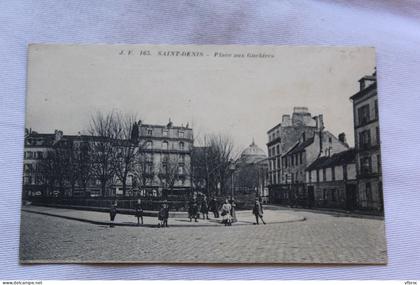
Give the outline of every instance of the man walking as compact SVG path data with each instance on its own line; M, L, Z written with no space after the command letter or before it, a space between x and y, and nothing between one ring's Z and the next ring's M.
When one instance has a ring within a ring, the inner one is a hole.
M256 218L256 222L255 224L259 225L259 220L260 218L264 225L265 224L266 224L264 220L263 219L263 210L262 203L258 200L260 199L256 198L255 203L253 209L253 214L254 214Z
M212 200L211 200L209 205L210 209L212 212L214 216L214 218L219 218L218 203L215 197L213 197Z

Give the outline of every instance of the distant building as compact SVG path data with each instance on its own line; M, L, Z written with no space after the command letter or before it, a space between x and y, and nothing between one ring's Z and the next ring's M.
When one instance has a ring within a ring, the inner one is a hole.
M236 167L234 177L234 181L235 193L248 194L254 194L262 199L266 204L269 200L268 185L268 158L264 151L253 142L242 152L240 158L235 162Z
M267 132L268 136L268 144L267 142L269 170L268 168L270 200L272 202L282 202L287 194L288 188L284 182L286 178L281 161L281 157L293 146L301 139L305 140L311 138L323 123L322 115L313 117L306 107L294 107L292 116L288 115L282 115L282 121Z
M353 101L354 128L355 136L356 160L358 184L358 199L359 207L363 209L367 209L383 211L383 197L381 167L380 140L378 104L377 92L376 71L373 75L365 76L359 80L361 90L349 98Z
M350 149L345 151L339 152L330 156L319 157L308 166L305 171L306 175L307 199L307 207L331 208L352 210L357 207L357 191L356 168L355 158L356 154L355 149Z
M344 142L344 136L342 135L340 140L329 132L323 130L323 125L319 125L318 131L311 137L307 138L303 135L286 153L282 155L282 167L283 171L282 182L283 185L282 190L279 195L280 201L289 205L296 205L306 206L309 200L313 201L312 193L308 193L306 185L306 176L305 172L308 166L318 159L325 157L330 157L336 153L344 151L348 149L348 145Z

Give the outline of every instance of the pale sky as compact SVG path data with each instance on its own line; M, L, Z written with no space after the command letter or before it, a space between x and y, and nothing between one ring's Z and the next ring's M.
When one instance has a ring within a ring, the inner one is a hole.
M348 98L359 90L358 81L362 76L373 73L375 66L375 53L373 48L325 47L225 46L178 46L104 45L65 46L55 45L32 45L29 52L28 69L28 92L26 110L26 127L39 132L52 132L56 129L63 130L64 134L74 134L87 128L91 114L99 110L106 112L115 109L129 113L136 113L146 124L167 124L169 117L176 126L189 122L197 136L207 133L222 133L231 135L238 151L249 145L253 139L266 153L267 131L280 122L283 114L291 114L294 106L307 106L313 116L323 113L326 129L337 136L341 132L345 132L350 145L354 144L352 104ZM158 51L191 51L204 56L168 56L158 55ZM216 53L244 54L245 58L215 57ZM246 57L248 53L274 55L274 58L256 58ZM150 56L140 55L141 51L150 51ZM128 49L133 50L132 55L127 55Z

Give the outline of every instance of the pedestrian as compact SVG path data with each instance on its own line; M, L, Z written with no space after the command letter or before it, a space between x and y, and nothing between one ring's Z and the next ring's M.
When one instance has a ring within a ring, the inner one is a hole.
M256 198L253 209L253 214L254 214L256 218L256 223L254 224L258 225L259 224L259 220L260 218L264 225L265 224L266 224L264 220L263 219L263 207L261 201L260 202L258 198Z
M198 205L196 197L195 196L191 199L189 203L189 218L191 223L193 218L194 218L195 222L198 222L197 217L198 219Z
M158 225L160 227L168 227L169 209L169 207L166 200L165 200L161 206L161 207L158 214L158 218L160 222Z
M205 219L209 219L208 216L208 206L207 197L205 196L204 195L203 200L201 204L200 211L201 212L203 216L203 220Z
M135 206L135 216L137 217L137 221L138 221L137 225L140 225L140 220L141 218L141 223L143 226L143 211L141 203L141 199L138 199Z
M236 214L236 205L235 201L233 197L232 196L229 202L231 205L231 214L232 222L236 222L237 221Z
M111 222L110 227L114 227L114 222L117 212L117 200L115 200L111 203L110 212L110 218Z
M218 203L215 197L213 197L210 202L209 204L210 212L211 210L214 216L214 218L219 218Z
M222 206L222 210L221 214L222 218L222 223L226 226L231 226L232 220L231 212L232 208L231 204L229 203L229 199L226 199L224 204Z

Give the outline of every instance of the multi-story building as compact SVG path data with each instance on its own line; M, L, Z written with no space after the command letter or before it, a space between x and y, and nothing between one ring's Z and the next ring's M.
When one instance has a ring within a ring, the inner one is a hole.
M308 166L305 171L306 175L307 199L307 206L311 207L345 209L350 210L357 208L357 186L356 173L355 152L354 148L328 156L319 157Z
M285 178L282 170L281 157L288 150L302 137L312 138L317 129L317 123L322 122L322 115L318 117L312 117L307 108L305 107L294 107L292 116L286 114L282 116L282 121L267 132L268 136L268 144L267 142L269 167L268 171L269 179L269 185L270 201L275 202L282 202L285 198L284 196L287 189L282 182Z
M380 140L378 104L376 76L376 72L372 75L363 77L359 80L360 86L360 90L350 98L353 102L354 129L355 135L356 160L358 184L358 199L359 207L365 209L376 210L383 211L383 197L381 167Z
M51 196L56 195L79 196L83 195L96 196L118 196L123 195L123 184L112 168L114 155L110 153L107 172L108 177L105 191L101 191L101 178L93 170L98 162L93 161L91 153L99 149L94 145L103 140L99 137L86 135L63 135L62 131L56 130L54 134L41 134L27 130L25 137L23 183L24 196ZM136 157L131 160L133 164L127 174L125 186L127 196L165 196L169 194L182 195L191 190L191 154L193 143L193 136L192 129L187 126L173 126L172 121L165 125L155 125L143 124L140 120L134 127L137 138L125 141L117 140L110 140L109 145L132 147ZM86 163L82 160L85 155ZM119 150L114 150L115 154Z
M310 196L306 187L306 179L305 172L308 166L318 159L324 157L330 157L336 153L344 151L348 149L344 134L340 134L339 139L329 132L323 130L324 128L321 120L319 121L317 130L311 138L306 138L304 134L286 153L282 155L282 170L283 174L281 182L283 186L280 196L283 202L290 205L300 205L304 206L308 205L308 201L312 201L312 192Z
M170 120L167 125L154 125L138 123L139 129L140 144L143 145L142 151L145 155L147 164L146 171L149 175L144 186L143 186L139 195L166 195L163 191L167 190L169 194L186 194L191 188L191 156L193 149L193 130L187 126L174 126Z

